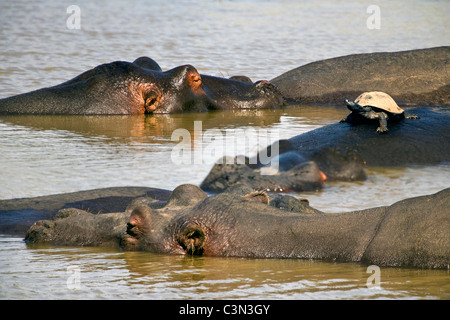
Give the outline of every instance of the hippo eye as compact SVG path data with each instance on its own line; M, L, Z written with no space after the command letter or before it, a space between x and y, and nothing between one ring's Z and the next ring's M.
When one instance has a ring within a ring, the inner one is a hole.
M197 89L201 86L202 82L202 80L200 74L197 73L199 72L194 71L190 71L186 76L187 82L190 87L195 90L196 89Z
M191 81L195 83L201 82L201 77L197 74L192 74L191 77Z
M206 240L206 236L204 232L201 227L196 225L197 226L190 226L186 228L179 234L177 239L179 244L187 254L192 255L202 255L204 250L204 245Z

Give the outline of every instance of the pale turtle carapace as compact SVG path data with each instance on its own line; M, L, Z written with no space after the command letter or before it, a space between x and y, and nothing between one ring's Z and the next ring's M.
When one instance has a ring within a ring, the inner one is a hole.
M356 124L374 121L379 121L379 126L375 132L382 133L388 131L387 122L391 122L399 121L403 119L418 119L419 117L415 115L405 115L404 110L400 108L391 96L383 92L375 91L363 93L353 101L346 99L345 102L348 108L352 112L344 119L340 121L355 124Z

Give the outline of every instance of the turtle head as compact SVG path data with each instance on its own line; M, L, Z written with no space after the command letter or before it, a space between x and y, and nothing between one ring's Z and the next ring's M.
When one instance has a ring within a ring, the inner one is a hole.
M372 108L369 106L362 106L356 102L348 99L347 100L346 98L345 103L349 110L353 112L364 113L372 111Z

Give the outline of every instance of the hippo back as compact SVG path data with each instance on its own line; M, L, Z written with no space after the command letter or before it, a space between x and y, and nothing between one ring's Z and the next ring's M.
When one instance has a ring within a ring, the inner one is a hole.
M301 103L337 104L342 105L345 99L353 99L363 92L368 91L381 91L389 93L399 104L444 105L450 105L450 46L426 49L396 52L385 52L362 54L356 54L313 62L282 74L271 81L281 92L286 100Z
M337 123L313 130L289 139L292 148L308 158L312 158L327 148L335 148L344 153L356 153L370 166L402 166L410 164L436 164L450 161L450 147L448 143L450 139L450 107L438 107L434 108L417 108L411 109L406 112L418 115L421 119L407 119L390 125L388 132L382 135L375 133L376 124L363 124L353 125L346 123Z

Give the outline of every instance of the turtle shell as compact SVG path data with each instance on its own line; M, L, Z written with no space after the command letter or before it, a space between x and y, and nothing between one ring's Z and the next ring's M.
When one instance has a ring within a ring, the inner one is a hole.
M366 106L374 107L379 109L385 111L395 114L400 114L405 111L399 107L391 96L383 92L375 91L371 92L367 92L363 93L356 98L355 102L361 106L365 107Z

